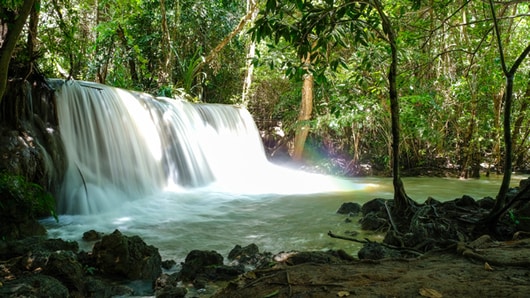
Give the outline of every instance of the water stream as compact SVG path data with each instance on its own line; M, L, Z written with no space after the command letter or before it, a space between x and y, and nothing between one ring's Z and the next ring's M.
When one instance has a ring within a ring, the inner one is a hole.
M330 230L337 234L346 235L351 231L361 232L356 237L361 240L366 237L376 240L382 240L379 234L362 232L356 218L352 218L352 222L345 222L346 216L335 213L343 202L355 202L362 203L377 197L392 198L392 183L390 178L358 178L345 180L337 178L338 188L349 186L353 189L317 194L253 194L233 193L209 187L182 192L166 191L124 204L109 212L91 215L61 215L59 223L55 223L53 219L43 220L50 236L79 241L82 249L90 251L92 243L87 243L81 240L83 232L93 229L109 234L116 228L128 235L139 235L148 243L158 247L163 258L182 260L191 249L215 250L226 256L236 243L243 246L253 243L257 244L261 251L277 252L293 250L314 250L343 249L354 254L360 249L360 245L354 242L330 238L326 233ZM435 178L405 178L404 182L409 195L421 203L429 196L443 201L460 197L464 194L477 198L495 195L501 182L500 178L492 178L476 180L466 180Z
M83 233L91 229L110 234L116 229L127 235L139 235L149 244L156 246L164 259L182 260L191 249L215 250L226 256L235 245L257 244L261 251L277 252L292 250L321 250L341 248L355 254L360 244L327 237L328 230L340 234L360 230L356 218L347 223L344 216L335 213L343 202L363 203L377 197L392 198L391 178L361 178L349 179L305 173L267 163L257 130L248 111L237 107L216 105L194 105L181 100L159 99L146 95L86 82L73 82L62 85L56 94L61 134L67 151L69 167L59 197L59 223L50 218L42 221L48 231L48 236L79 241L82 250L90 250L93 244L81 240ZM501 181L498 177L476 180L465 180L434 178L407 178L403 180L410 196L420 202L431 196L439 200L450 200L466 194L476 198L495 196ZM356 237L377 239L382 235L361 233Z

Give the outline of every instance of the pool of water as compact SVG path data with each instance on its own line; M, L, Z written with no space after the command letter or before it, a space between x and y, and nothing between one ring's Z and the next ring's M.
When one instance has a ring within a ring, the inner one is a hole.
M359 232L357 239L369 238L381 241L382 235L360 231L358 218L352 218L351 222L346 221L346 215L335 214L343 202L356 202L362 204L374 198L393 198L392 178L365 178L345 179L316 176L314 180L302 180L299 186L311 190L300 194L286 192L266 193L265 189L251 193L252 186L246 185L241 189L213 186L191 190L167 190L145 198L128 202L103 213L88 215L61 215L58 223L51 219L42 220L50 236L79 241L82 250L90 250L93 244L81 240L83 232L93 229L105 233L111 233L116 229L127 235L139 235L145 242L158 248L163 259L183 260L192 249L215 250L225 256L237 244L244 246L254 242L263 251L277 253L281 251L343 249L355 255L361 245L355 242L331 238L327 234L329 230L340 235L346 235L353 231ZM495 197L501 182L499 176L474 180L435 178L403 178L407 193L416 201L422 202L430 196L441 201L454 199L466 194L478 199L487 196ZM324 192L318 192L313 189L320 180L323 184L334 181ZM513 186L524 177L514 176Z

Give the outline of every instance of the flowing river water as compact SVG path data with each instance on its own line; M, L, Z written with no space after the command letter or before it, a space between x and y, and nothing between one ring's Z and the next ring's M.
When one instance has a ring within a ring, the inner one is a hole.
M127 235L139 235L148 243L158 248L164 259L183 260L192 249L215 250L225 256L237 244L243 246L253 243L257 244L260 250L274 253L293 250L314 250L343 249L355 255L362 245L354 242L330 238L327 234L328 230L340 235L348 235L353 231L358 232L355 238L362 239L382 240L382 234L362 232L357 217L352 217L350 222L346 221L347 216L335 213L343 202L356 202L361 204L375 198L392 198L392 178L364 178L344 179L336 178L338 192L294 194L235 193L208 187L191 191L166 191L118 206L114 210L100 214L82 215L61 215L58 224L52 219L43 220L50 236L79 241L81 248L90 251L92 243L81 241L82 233L91 229L105 233L110 233L116 229ZM429 196L442 201L458 198L465 194L478 199L488 196L494 197L498 190L501 180L497 177L474 180L466 180L439 178L403 178L409 196L422 203ZM515 176L513 186L523 177Z

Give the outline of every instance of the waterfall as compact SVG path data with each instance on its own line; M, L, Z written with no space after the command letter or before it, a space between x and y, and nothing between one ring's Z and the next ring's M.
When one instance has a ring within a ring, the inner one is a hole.
M58 211L63 214L93 214L119 208L123 203L143 197L168 188L196 188L218 181L240 179L267 163L265 153L255 123L246 109L234 106L214 104L193 104L180 99L158 98L145 94L88 82L68 81L57 88L56 101L60 132L65 148L68 167L58 197Z

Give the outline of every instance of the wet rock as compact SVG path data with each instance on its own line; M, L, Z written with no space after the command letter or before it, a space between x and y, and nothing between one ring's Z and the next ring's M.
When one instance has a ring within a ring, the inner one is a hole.
M45 267L44 266L43 274L51 276L59 280L68 288L70 292L74 292L83 293L84 289L84 273L82 265L78 262L74 253L66 251L58 251L51 254Z
M477 201L478 206L483 209L490 210L494 207L495 201L496 200L490 197L484 197L484 198Z
M108 276L115 276L135 280L151 280L154 282L161 273L161 257L158 251L154 246L148 245L138 236L133 236L129 237L121 234L120 230L115 230L112 234L104 236L101 240L94 245L93 254L97 268L104 274Z
M350 216L354 216L358 215L361 211L361 205L357 203L351 202L344 202L337 211L338 214L349 214Z
M365 244L364 243L363 247L358 253L358 258L360 259L381 260L379 259L398 257L400 253L388 248L379 243L375 242L369 242Z
M250 244L250 245L243 247L236 245L230 252L228 256L228 260L230 260L232 265L243 265L249 269L263 268L267 267L270 263L272 259L272 253L266 252L260 253L258 246L254 244Z
M163 269L168 270L169 270L176 266L176 261L172 260L166 260L162 261L162 265L161 263Z
M169 275L167 274L163 274L155 281L155 296L158 298L171 298L175 297L176 298L185 297L188 291L186 288L179 286L178 274L173 274Z
M85 241L96 241L101 239L103 235L103 233L98 232L94 230L91 230L84 233L82 239Z
M243 247L237 245L229 252L228 257L229 260L238 260L243 263L255 255L259 253L259 249L257 245L253 243Z
M385 229L389 226L388 220L386 218L382 218L378 216L375 212L371 212L369 213L364 215L359 221L361 225L361 229L371 231L379 231Z
M185 281L193 281L199 274L204 273L209 269L210 270L216 266L220 266L223 265L223 257L218 252L212 251L192 250L186 257L185 261L182 265L182 268L180 272L180 278Z
M137 296L133 289L127 286L118 284L110 280L103 280L95 277L89 276L85 276L85 294L79 297L124 297Z
M159 298L181 298L185 297L187 293L187 289L182 287L172 286L173 287L168 287L164 288L159 291L156 292L156 297Z
M67 241L60 239L48 239L41 237L28 237L21 240L7 241L1 241L0 250L0 259L8 259L13 257L31 254L35 254L41 252L47 254L57 251L70 251L75 253L79 250L78 243L74 241Z
M475 200L471 196L465 195L461 197L463 198L457 199L454 202L456 206L465 207L472 207L474 208L478 206L478 205Z
M381 198L377 198L372 200L365 203L361 208L361 212L365 215L372 212L378 214L386 214L386 211L385 202L390 206L394 203L390 200L386 200Z
M275 261L283 263L290 265L296 265L306 263L329 264L340 264L349 262L355 259L353 257L342 250L330 250L328 251L313 251L291 252L286 252L280 253L274 256Z
M64 297L70 297L68 290L60 281L52 277L42 274L37 274L22 277L14 280L5 282L0 288L0 297L55 297L59 298Z

